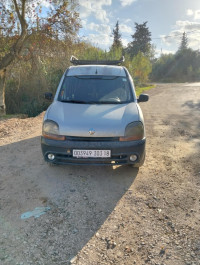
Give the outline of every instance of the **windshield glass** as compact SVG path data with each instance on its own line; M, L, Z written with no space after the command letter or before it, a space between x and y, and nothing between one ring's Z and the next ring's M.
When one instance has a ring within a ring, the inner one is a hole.
M64 102L78 103L99 104L118 104L127 103L133 101L133 96L131 92L129 81L126 77L116 76L66 76L64 80L60 91L58 100Z

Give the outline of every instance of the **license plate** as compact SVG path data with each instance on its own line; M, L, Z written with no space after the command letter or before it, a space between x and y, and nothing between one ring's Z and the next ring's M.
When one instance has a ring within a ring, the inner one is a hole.
M111 150L73 150L73 157L82 158L107 158L111 157Z

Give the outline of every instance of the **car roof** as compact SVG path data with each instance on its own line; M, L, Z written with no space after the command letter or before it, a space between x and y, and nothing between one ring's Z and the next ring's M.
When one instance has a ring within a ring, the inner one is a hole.
M126 77L126 73L124 67L120 66L106 65L81 65L77 66L73 66L69 67L67 72L66 73L67 76L72 76L89 75L95 75L114 76L119 76Z

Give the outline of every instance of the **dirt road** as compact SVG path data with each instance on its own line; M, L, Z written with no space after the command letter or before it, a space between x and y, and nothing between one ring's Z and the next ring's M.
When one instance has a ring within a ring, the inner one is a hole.
M111 264L130 265L134 264L171 265L200 265L200 135L200 84L168 84L160 85L150 91L150 101L146 103L141 103L146 123L147 141L147 156L145 164L139 171L128 167L101 167L67 166L49 167L43 160L40 148L40 140L42 115L32 119L12 119L0 122L0 264L5 265L46 265L77 264L82 265ZM32 217L25 219L21 219L21 214L32 211L37 207L49 207L45 213L37 218Z

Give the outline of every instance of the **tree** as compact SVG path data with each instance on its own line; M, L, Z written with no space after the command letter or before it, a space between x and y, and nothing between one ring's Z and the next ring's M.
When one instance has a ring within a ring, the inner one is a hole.
M174 54L161 54L160 59L159 57L153 65L153 67L151 75L151 80L154 81L170 82L172 78L171 76L175 70L176 68L176 63L174 58Z
M129 43L127 50L128 52L131 56L132 57L136 56L139 52L142 52L145 56L149 56L149 55L151 48L151 32L150 32L148 27L147 26L147 21L142 24L135 23L135 32L132 36L133 40L131 43Z
M119 23L117 20L117 22L114 29L113 30L113 43L111 47L111 51L113 49L121 49L122 47L121 35L119 31Z
M79 15L76 11L76 0L71 0L70 3L65 0L40 0L36 1L32 0L8 0L0 2L0 13L1 17L0 22L0 43L6 43L6 45L0 47L0 113L5 113L5 84L6 70L14 61L19 59L25 53L29 52L34 47L30 47L30 39L39 34L53 38L58 38L62 39L67 38L72 38L79 28L80 26L79 19Z
M32 118L48 108L49 102L45 100L43 96L47 89L54 94L55 93L61 77L66 69L70 66L69 58L70 58L72 54L82 60L81 56L86 55L90 56L92 51L92 46L86 43L79 41L61 40L53 39L48 36L40 35L39 34L33 38L29 39L30 44L35 48L29 52L19 60L15 60L10 67L8 67L6 75L6 89L5 94L6 114L14 114L18 113L27 115ZM90 59L89 57L84 59ZM98 48L93 47L94 49Z
M144 83L148 81L148 77L152 70L152 66L149 59L143 55L143 53L139 51L137 55L133 58L132 63L133 71L133 75L136 79L137 83L140 84Z
M200 79L200 53L199 51L195 51L189 48L186 49L178 52L174 54L167 54L169 55L164 54L155 62L153 66L153 70L151 75L151 79L154 81L169 82L190 82L199 81Z
M181 43L178 51L182 52L183 51L187 50L188 48L188 41L186 33L184 32L182 36Z

